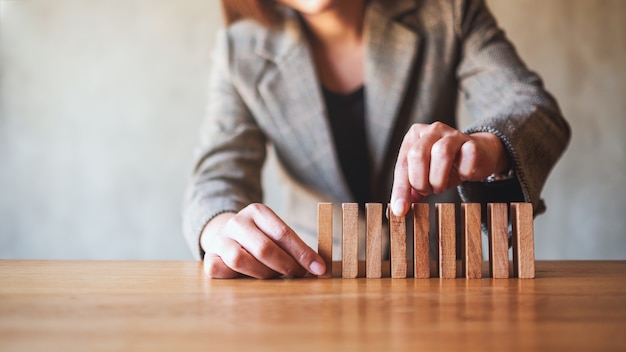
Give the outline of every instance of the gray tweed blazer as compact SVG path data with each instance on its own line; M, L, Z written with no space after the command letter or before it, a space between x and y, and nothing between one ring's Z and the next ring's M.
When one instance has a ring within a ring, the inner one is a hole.
M550 171L565 149L570 137L569 126L562 117L556 102L544 89L539 77L527 69L482 0L371 0L367 6L365 23L366 47L365 77L366 131L371 166L373 201L385 202L389 200L394 165L402 138L411 124L439 121L456 127L457 98L460 90L474 123L466 132L488 131L499 136L511 155L516 178L503 184L466 183L458 187L458 193L464 201L485 203L491 201L532 201L536 215L546 210L540 193ZM338 162L320 88L310 50L296 15L288 12L280 28L268 29L250 20L235 23L218 34L210 78L207 114L183 211L183 225L185 236L195 255L204 256L198 245L199 234L206 223L219 213L239 210L251 203L263 201L260 175L268 143L273 146L280 162L289 175L303 186L338 202L350 202L352 198Z

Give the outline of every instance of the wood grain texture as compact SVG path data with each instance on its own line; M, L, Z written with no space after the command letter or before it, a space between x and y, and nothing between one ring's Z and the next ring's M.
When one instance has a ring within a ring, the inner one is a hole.
M358 274L358 221L359 211L357 203L344 203L342 206L343 215L342 228L342 278L356 278Z
M366 278L381 278L382 270L382 203L366 203Z
M391 280L340 280L297 279L259 280L250 279L214 280L205 278L201 261L22 261L0 260L0 351L113 351L124 350L141 352L170 351L363 351L401 351L412 350L439 351L626 351L626 261L536 261L537 280L439 280Z
M326 266L326 273L318 277L323 278L332 278L332 256L333 238L332 203L318 203L318 223L317 227L318 231L318 253L322 258Z
M509 272L508 239L508 223L507 204L503 203L491 203L487 205L487 217L489 237L489 246L490 276L493 278L509 278Z
M0 260L0 351L102 351L125 350L141 352L168 351L296 351L307 350L330 351L401 351L418 349L428 351L626 351L626 261L537 261L537 280L390 280L319 280L315 279L261 280L248 279L212 280L204 277L202 261L145 261L129 262L107 261L18 261Z
M463 233L462 238L463 239L462 246L463 250L462 263L462 271L464 277L472 279L482 278L482 258L481 207L479 203L463 203L461 206L461 224Z
M455 205L451 203L438 203L436 206L436 212L438 229L439 247L439 277L445 279L454 279L456 276L456 235L455 212Z
M430 248L429 243L430 207L428 203L414 203L413 208L414 236L414 261L413 265L414 277L423 279L430 278Z
M391 253L390 257L391 261L391 278L406 278L407 274L407 264L406 241L406 221L405 217L401 217L395 216L391 210L389 212L390 240L390 249ZM390 205L388 209L391 209Z
M535 273L534 236L533 211L531 203L511 203L511 213L513 244L513 254L514 276L519 278L530 279L535 278Z

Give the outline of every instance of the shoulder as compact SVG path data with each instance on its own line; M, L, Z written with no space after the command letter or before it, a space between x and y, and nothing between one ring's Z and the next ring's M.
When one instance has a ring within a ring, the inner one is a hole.
M457 33L461 31L464 23L468 19L468 15L475 11L486 7L484 0L394 0L390 1L384 0L371 0L370 6L373 10L414 30L424 30L427 34L434 29L448 28Z
M293 11L285 10L283 13L283 18L272 27L268 27L254 20L248 19L240 20L225 28L220 33L222 45L227 47L232 58L243 59L253 56L264 58L269 60L273 60L283 55L296 44L302 44L303 40L303 35L299 20Z
M240 20L229 26L221 29L217 35L216 46L216 50L223 50L231 56L231 55L239 56L246 53L253 53L255 49L264 36L268 29L254 20Z
M220 74L227 75L232 83L242 92L257 84L263 76L277 67L297 49L307 47L306 40L301 30L299 21L295 19L287 19L270 28L252 20L247 19L238 21L227 27L221 29L218 34L213 51L213 65L224 71Z

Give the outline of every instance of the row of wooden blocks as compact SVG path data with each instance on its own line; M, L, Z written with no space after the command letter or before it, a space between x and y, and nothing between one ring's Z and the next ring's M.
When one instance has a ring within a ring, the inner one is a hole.
M524 278L535 278L533 212L531 203L510 203L513 256L513 277ZM487 208L487 223L489 243L489 273L492 278L509 278L509 203L488 203ZM462 276L471 279L482 278L481 205L474 203L463 203L461 206ZM457 274L455 203L439 203L434 205L436 211L438 242L438 276L445 279L456 278ZM431 278L429 249L430 206L426 203L414 203L412 207L413 229L413 277L418 278ZM341 278L356 278L358 274L358 262L359 206L355 203L343 203L342 208L342 249ZM377 203L368 203L365 208L366 212L366 278L381 278L383 204ZM391 278L406 278L408 265L407 254L407 226L405 217L397 217L389 210L390 274ZM318 277L327 278L332 277L333 203L318 203L318 252L326 263L327 273Z

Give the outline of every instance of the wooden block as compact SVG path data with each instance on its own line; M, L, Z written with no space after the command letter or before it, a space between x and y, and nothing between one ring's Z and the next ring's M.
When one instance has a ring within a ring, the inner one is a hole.
M317 277L324 278L332 278L332 256L333 238L332 234L333 230L332 217L332 203L318 203L318 252L324 261L326 268L326 273Z
M382 268L382 204L378 203L366 203L366 221L367 225L366 234L366 278L381 278Z
M393 213L389 204L390 247L391 251L391 278L406 278L407 272L406 245L406 222L405 217L396 217Z
M358 203L344 203L342 207L343 212L342 235L342 278L356 278L358 274Z
M533 221L533 211L531 203L511 203L511 213L513 244L513 254L514 276L520 278L535 278L534 236Z
M509 278L508 238L508 223L507 204L503 203L490 203L487 207L488 212L487 216L489 237L490 244L489 249L490 273L492 278Z
M414 203L413 208L414 234L414 278L430 278L429 231L430 218L429 214L430 208L428 203Z
M466 278L475 279L482 277L482 254L481 231L481 206L477 203L462 203L461 208L463 239L462 248L463 246L462 270L463 274Z
M456 276L456 236L455 213L455 205L451 203L440 203L436 205L439 242L439 277L445 279L454 279Z

